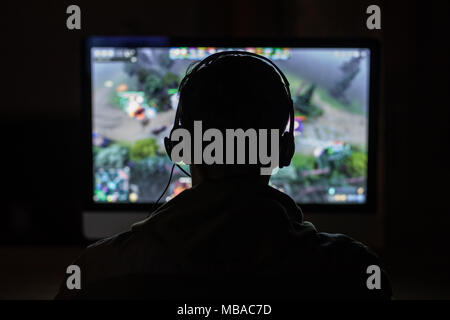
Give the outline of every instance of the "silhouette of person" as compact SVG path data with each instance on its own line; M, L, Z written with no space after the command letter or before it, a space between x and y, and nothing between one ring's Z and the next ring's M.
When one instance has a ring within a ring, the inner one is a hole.
M304 220L302 212L293 199L284 193L268 185L270 175L260 175L261 164L191 164L192 186L161 206L148 218L131 226L130 230L98 242L88 247L74 263L80 267L82 274L82 290L68 290L64 280L56 299L135 298L228 298L347 299L391 299L391 286L383 269L373 275L367 271L369 266L381 266L377 256L366 246L345 235L320 232L310 223ZM285 132L293 109L288 87L283 81L284 76L265 60L255 55L234 53L212 55L188 71L180 86L180 96L175 127L183 127L192 133L194 121L202 121L203 130L215 128L223 132L227 129L278 129L281 133ZM288 138L280 138L280 160L289 163L293 152L293 133L287 130ZM370 286L371 281L378 284Z

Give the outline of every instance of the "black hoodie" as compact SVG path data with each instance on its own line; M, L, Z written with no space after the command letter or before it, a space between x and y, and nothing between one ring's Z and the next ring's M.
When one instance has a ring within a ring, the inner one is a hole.
M304 220L301 210L289 196L267 185L236 179L204 182L183 192L162 206L148 218L131 226L130 230L90 245L74 264L80 266L82 275L82 290L67 290L64 281L56 298L182 298L186 297L217 298L227 297L318 298L391 298L391 288L384 272L381 268L381 289L369 289L367 285L368 274L367 269L370 265L379 265L377 257L366 246L344 235L318 232L312 224Z

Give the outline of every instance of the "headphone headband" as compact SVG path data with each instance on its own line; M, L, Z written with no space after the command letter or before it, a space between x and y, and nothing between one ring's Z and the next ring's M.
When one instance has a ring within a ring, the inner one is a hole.
M273 67L280 77L284 85L289 103L289 131L284 131L280 137L280 148L279 167L281 168L289 165L292 158L295 152L294 129L294 107L290 92L290 84L283 72L269 59L263 56L254 53L243 51L223 51L211 55L198 63L192 70L188 71L180 84L179 89L180 98L176 112L174 124L169 136L164 139L164 143L166 148L167 154L170 156L173 145L170 139L174 130L182 126L180 120L182 105L182 99L181 94L184 87L191 75L196 73L200 69L209 65L218 59L225 56L247 56L264 61L264 62ZM180 166L180 170L184 171Z
M188 72L182 80L179 86L179 93L181 99L181 92L189 79L191 74L194 74L202 68L205 67L223 57L228 56L247 56L255 58L263 61L272 67L278 74L282 80L289 102L291 106L289 112L289 132L293 137L294 127L294 112L293 103L290 91L290 84L283 72L279 68L275 63L266 57L251 52L234 50L228 51L223 51L215 53L205 58L195 65L193 69ZM180 127L181 104L179 103L176 111L174 124L174 128Z

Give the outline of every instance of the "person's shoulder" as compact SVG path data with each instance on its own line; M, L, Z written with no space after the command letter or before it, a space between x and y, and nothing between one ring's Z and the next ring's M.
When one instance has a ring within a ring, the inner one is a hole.
M107 249L119 248L120 247L128 241L132 235L133 232L130 230L124 232L116 234L112 236L101 239L92 244L91 244L86 248L86 252L90 252L102 250Z
M320 232L317 234L318 244L323 250L333 268L333 275L339 277L337 282L342 281L342 285L347 287L351 295L357 293L360 298L382 298L387 299L391 298L392 292L391 286L386 272L381 264L379 257L373 250L363 243L343 234L336 234ZM375 288L370 289L368 283L372 274L378 277L379 289Z
M348 250L354 250L364 252L370 252L370 248L361 242L347 235L339 233L317 232L317 237L319 244L325 247L332 247L339 250L339 249L347 251Z
M127 231L100 240L88 246L70 265L76 266L80 273L81 283L81 290L68 290L66 283L71 274L66 274L58 293L55 298L58 299L75 299L83 296L84 290L88 284L97 281L101 279L110 277L114 274L121 272L120 267L120 252L126 245L132 236L132 231Z
M129 230L124 232L102 239L88 246L80 258L83 258L82 261L90 265L96 265L110 263L119 263L116 261L110 261L116 259L120 257L120 253L126 251L132 246L134 237L136 232Z
M351 237L344 234L334 233L318 232L316 235L316 245L326 254L330 255L330 257L335 263L336 267L346 268L353 267L353 268L359 264L363 265L369 263L378 263L379 261L378 256L366 245L359 241L358 241Z

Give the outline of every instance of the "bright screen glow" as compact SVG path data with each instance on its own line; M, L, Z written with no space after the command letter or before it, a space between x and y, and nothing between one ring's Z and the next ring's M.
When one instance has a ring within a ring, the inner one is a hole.
M361 48L233 48L187 47L160 48L128 47L92 47L91 51L92 97L92 129L94 202L101 203L148 203L156 201L166 184L172 164L165 153L163 138L168 135L172 126L178 99L177 88L188 66L193 62L221 50L247 50L273 59L290 81L295 110L295 129L296 151L290 166L279 170L270 180L271 185L289 194L299 203L316 204L365 203L367 186L369 79L370 50ZM184 177L180 170L176 169L165 199L169 200L185 189L190 187L190 178Z

